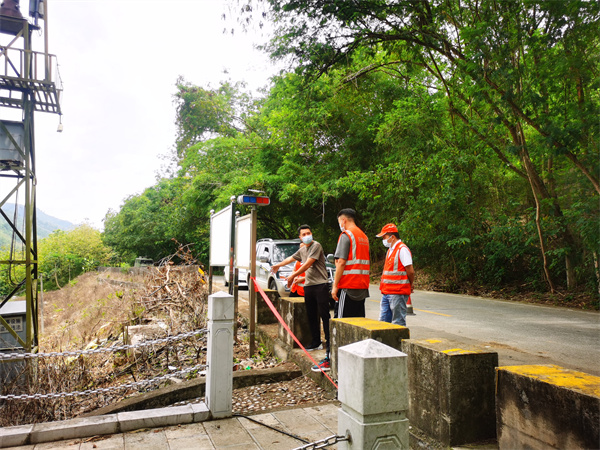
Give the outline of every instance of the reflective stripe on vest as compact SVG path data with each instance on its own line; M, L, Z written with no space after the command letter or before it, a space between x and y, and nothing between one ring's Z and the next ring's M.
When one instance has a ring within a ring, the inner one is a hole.
M341 289L368 289L369 285L370 262L369 257L369 249L368 238L357 226L353 226L343 232L349 237L351 244L348 259L338 286Z
M383 294L410 295L411 291L410 281L407 276L407 272L400 259L400 252L402 248L406 248L410 253L410 249L401 241L394 249L390 249L386 255L386 260L384 266L384 270L381 278L380 289Z

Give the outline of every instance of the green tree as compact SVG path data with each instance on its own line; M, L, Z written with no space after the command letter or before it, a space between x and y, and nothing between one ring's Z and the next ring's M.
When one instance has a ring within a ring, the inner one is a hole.
M579 175L578 184L585 182L598 194L598 144L594 117L598 107L598 6L596 2L577 1L551 2L526 0L507 2L463 2L443 0L386 2L380 1L347 2L342 0L299 1L293 0L271 0L273 15L280 28L270 47L273 57L293 57L300 71L311 76L321 76L334 67L345 66L360 49L382 56L358 70L352 79L377 70L393 68L405 78L424 73L430 90L442 91L447 97L448 110L454 120L462 121L466 128L489 147L505 165L529 183L535 211L535 221L546 278L552 291L554 283L548 256L561 254L565 262L567 284L574 285L574 262L579 257L571 223L566 220L559 192L550 186L564 171L575 170ZM545 223L550 223L550 230L543 231Z
M38 266L40 274L44 276L44 289L52 289L61 287L81 274L95 269L99 266L106 264L110 258L110 249L102 243L100 232L87 224L83 224L70 231L57 230L39 242L38 247L39 261Z

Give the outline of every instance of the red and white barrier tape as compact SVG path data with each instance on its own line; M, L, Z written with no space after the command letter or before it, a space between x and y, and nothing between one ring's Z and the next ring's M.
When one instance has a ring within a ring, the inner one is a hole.
M285 329L299 346L305 353L309 358L321 371L333 385L337 389L339 389L337 385L330 377L319 365L298 339L293 333L289 327L285 322L279 313L266 294L257 284L255 278L252 278L254 287L256 292L260 293L261 296L271 310L275 316Z

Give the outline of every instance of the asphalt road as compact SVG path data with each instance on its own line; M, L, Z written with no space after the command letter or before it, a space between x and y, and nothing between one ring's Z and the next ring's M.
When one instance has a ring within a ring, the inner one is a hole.
M553 364L595 375L600 376L600 313L489 299L485 298L423 291L417 291L411 296L415 315L406 317L412 339L424 339L445 338L463 345L477 345L498 352L500 365L543 364ZM377 284L370 287L371 296L366 302L366 314L368 318L378 320L380 295ZM240 291L240 297L247 298L248 291Z
M412 339L444 338L462 343L479 345L498 352L500 365L533 364L552 364L600 376L600 313L576 310L467 296L423 291L417 291L411 296L415 316L407 316L407 323ZM367 301L367 318L378 319L380 294L377 286L370 286L371 297Z

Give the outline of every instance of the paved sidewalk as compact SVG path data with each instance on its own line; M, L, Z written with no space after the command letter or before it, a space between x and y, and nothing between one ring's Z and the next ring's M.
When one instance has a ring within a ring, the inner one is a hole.
M11 448L37 450L48 449L61 450L116 449L173 450L196 449L269 449L278 450L291 449L304 445L304 442L241 417L232 418L151 429L145 429L124 433L22 446ZM248 416L255 420L312 442L337 434L337 413L338 407L336 402L312 407L283 410L258 415ZM335 449L336 445L327 448Z

